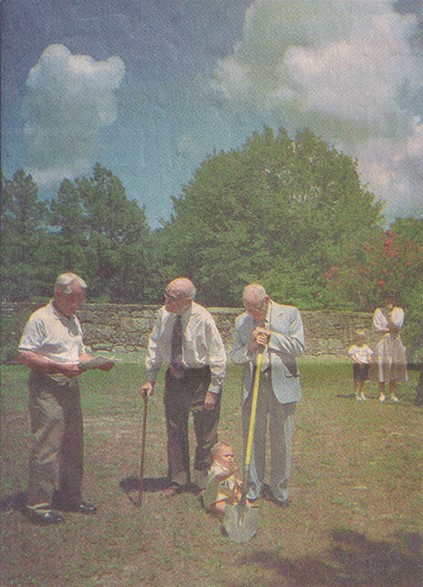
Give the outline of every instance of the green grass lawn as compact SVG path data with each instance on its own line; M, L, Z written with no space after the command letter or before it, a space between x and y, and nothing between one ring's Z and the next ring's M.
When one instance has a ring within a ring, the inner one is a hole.
M142 359L128 356L109 373L89 372L82 376L85 429L85 497L99 506L97 516L88 517L67 513L65 525L44 528L32 525L18 512L26 488L28 456L31 444L27 408L27 369L17 366L2 368L1 427L2 455L1 480L1 587L36 585L40 587L121 587L194 585L208 587L331 587L421 587L421 504L422 410L414 403L417 373L410 372L410 382L399 387L400 405L378 404L376 384L368 384L368 402L357 403L352 395L351 364L326 360L304 359L301 364L304 398L297 408L290 508L281 510L265 500L260 507L260 525L256 536L249 543L235 544L223 535L220 521L204 513L195 494L184 494L166 501L158 489L166 474L165 430L160 386L148 405L145 488L142 507L135 506L125 488L132 477L138 476L143 403L138 392L143 380ZM242 442L240 435L240 369L231 366L224 393L219 437L232 443L241 466Z

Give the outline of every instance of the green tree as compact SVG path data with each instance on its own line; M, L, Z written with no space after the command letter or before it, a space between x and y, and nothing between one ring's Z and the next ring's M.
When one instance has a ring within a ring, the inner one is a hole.
M334 301L323 290L327 284L322 276L323 269L335 263L341 251L369 236L381 223L381 206L370 193L361 186L355 161L332 148L308 130L291 139L283 128L276 136L271 129L265 128L262 133L255 133L241 148L227 152L213 153L198 169L192 181L183 188L181 198L173 198L173 217L162 228L161 241L168 244L165 262L177 273L193 277L199 286L202 299L209 304L239 305L241 287L250 280L261 281L275 297L305 308L330 306Z
M52 199L50 206L50 220L55 229L51 234L49 251L44 252L49 261L49 266L53 266L55 274L67 271L72 271L85 276L89 279L90 269L87 253L88 239L87 218L80 191L74 183L66 179L60 185L57 198Z
M31 176L20 169L9 182L2 174L2 261L1 270L3 299L24 300L51 294L51 285L57 274L66 271L73 271L82 275L90 286L91 295L100 299L125 302L146 301L146 296L151 295L152 285L150 230L147 223L145 209L139 207L135 200L129 200L122 182L110 171L96 163L91 178L80 178L72 182L66 179L61 184L56 197L49 204L39 201L38 189Z
M140 207L135 200L129 200L122 182L110 171L96 163L91 178L82 178L75 181L74 188L77 192L81 208L80 220L84 229L86 248L87 277L94 294L113 301L131 302L144 300L149 277L150 230L147 223L145 209Z
M26 174L22 169L13 174L13 179L9 180L2 174L1 178L2 188L1 235L2 258L1 267L1 295L3 300L21 301L38 294L43 284L42 269L37 261L37 256L47 237L47 205L39 200L37 186L30 175Z
M423 273L423 219L397 219L388 230L375 231L371 239L351 246L349 251L340 255L336 264L326 269L323 275L327 282L325 292L330 292L339 299L349 299L352 309L368 311L372 311L383 302L384 295L389 291L395 292L401 305L405 308L406 316L404 331L404 337L411 361L418 355L423 357L423 281L421 277Z

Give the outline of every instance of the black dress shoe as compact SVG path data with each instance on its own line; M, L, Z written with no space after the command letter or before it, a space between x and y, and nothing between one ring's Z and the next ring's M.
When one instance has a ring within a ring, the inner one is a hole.
M167 487L162 491L162 493L163 497L167 498L171 498L176 496L185 491L186 487L185 486L171 485Z
M270 501L271 499L271 502L278 506L278 507L285 508L289 507L290 503L291 502L287 499L283 500L276 499L272 494Z
M77 504L72 504L67 511L80 513L83 514L88 515L92 515L96 513L98 509L94 505L90 503L85 501L82 501Z
M79 513L87 515L92 515L97 512L97 508L92 504L88 502L80 500L82 501L75 503L58 503L56 506L59 510L67 512L72 512Z
M36 509L29 507L27 507L25 512L30 521L38 524L45 525L57 524L62 523L65 521L64 517L50 510Z

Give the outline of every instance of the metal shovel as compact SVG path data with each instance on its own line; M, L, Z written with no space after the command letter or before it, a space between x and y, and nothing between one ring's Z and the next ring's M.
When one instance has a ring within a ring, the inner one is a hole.
M230 539L235 542L240 543L249 541L256 533L259 523L259 507L249 507L246 502L246 496L250 487L251 481L251 470L250 470L256 417L258 393L261 373L261 368L263 356L263 350L257 356L257 360L253 391L252 401L245 461L241 500L236 504L226 504L223 525Z

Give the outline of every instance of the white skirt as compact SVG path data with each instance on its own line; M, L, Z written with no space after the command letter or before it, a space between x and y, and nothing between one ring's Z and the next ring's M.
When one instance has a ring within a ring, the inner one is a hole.
M400 336L393 336L390 334L385 334L377 344L375 348L375 363L378 369L378 381L388 383L392 381L400 382L404 382L408 381L407 372L406 350L401 340Z

